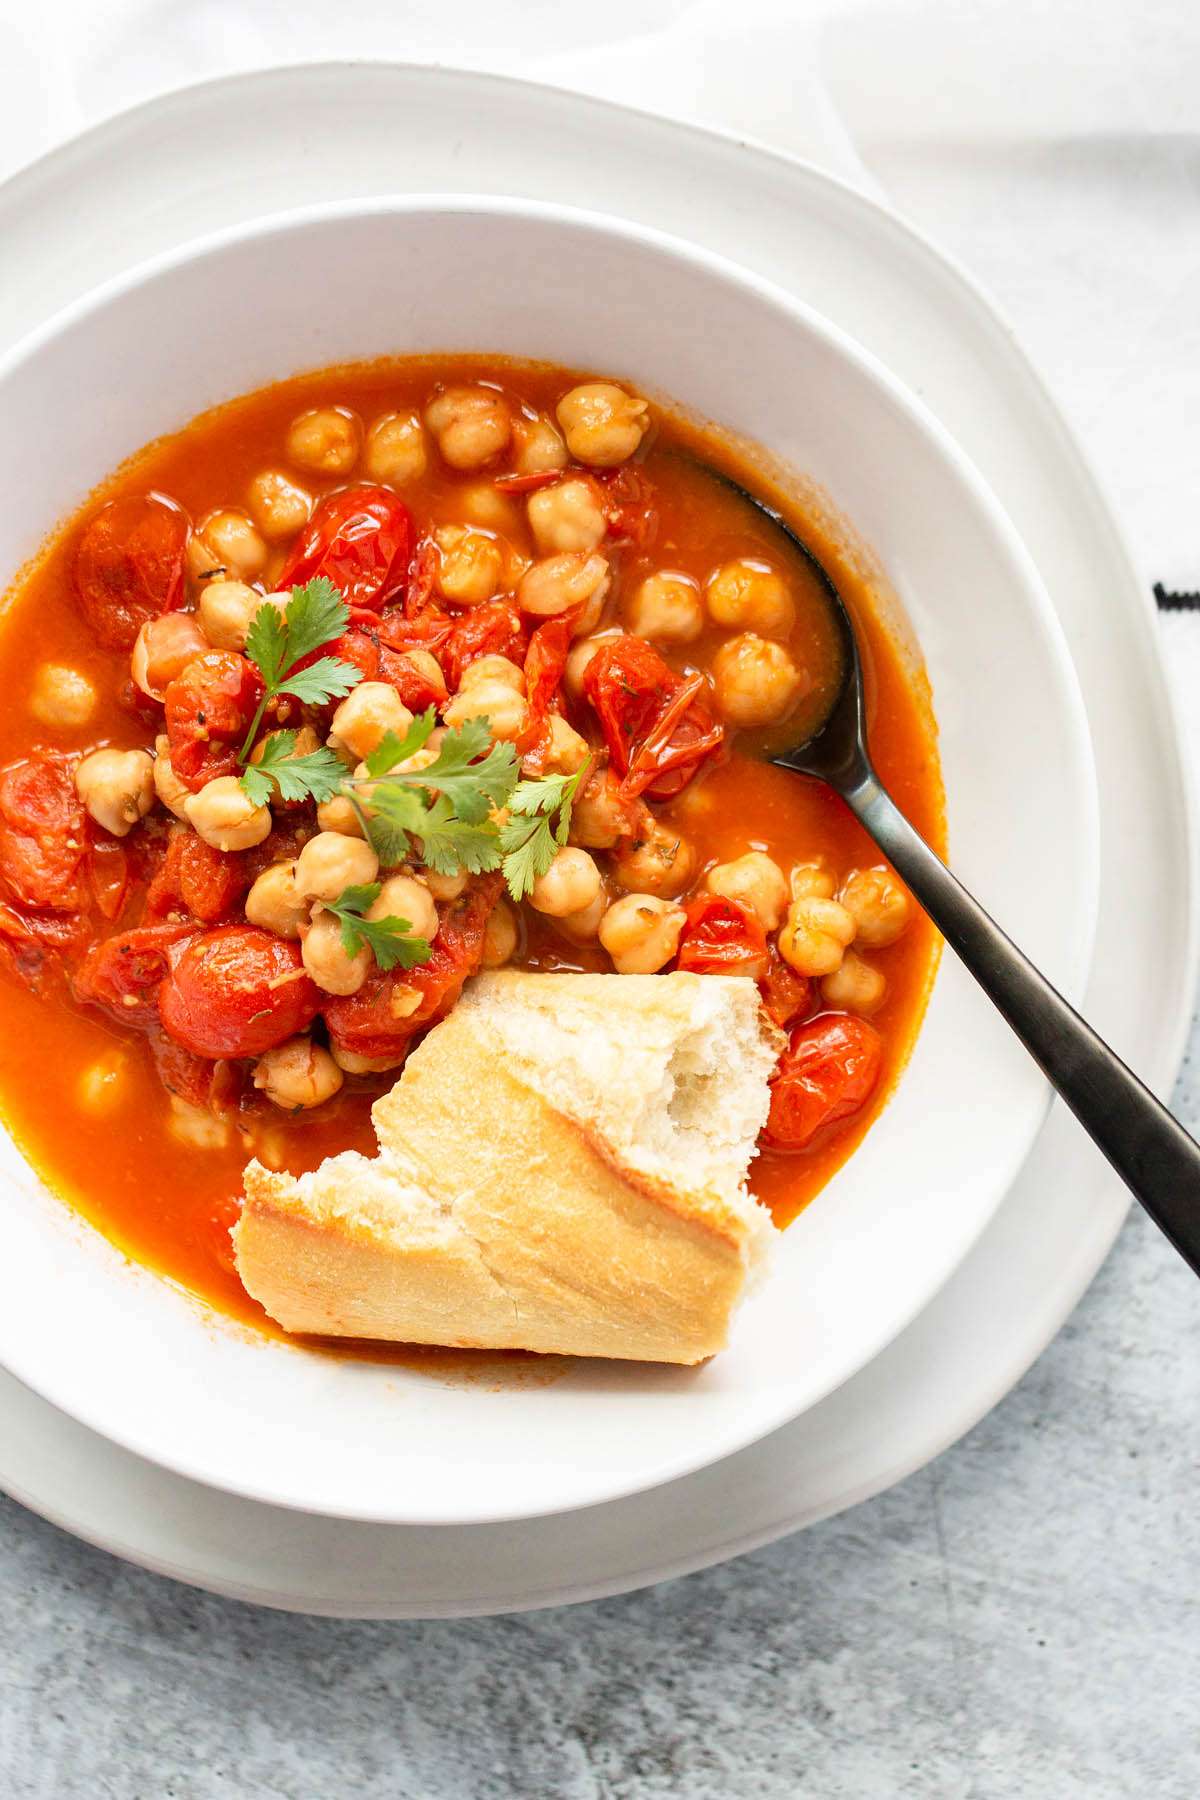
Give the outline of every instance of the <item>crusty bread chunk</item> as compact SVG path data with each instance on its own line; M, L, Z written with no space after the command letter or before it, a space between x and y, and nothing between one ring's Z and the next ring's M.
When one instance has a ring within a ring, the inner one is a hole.
M249 1164L244 1212L234 1234L242 1283L276 1320L291 1332L687 1363L700 1361L725 1346L734 1310L760 1270L775 1234L768 1215L746 1192L745 1177L768 1106L768 1080L783 1040L761 1011L756 987L745 978L694 975L557 975L501 971L471 982L458 1006L412 1053L398 1082L373 1107L380 1154L342 1153L298 1179Z

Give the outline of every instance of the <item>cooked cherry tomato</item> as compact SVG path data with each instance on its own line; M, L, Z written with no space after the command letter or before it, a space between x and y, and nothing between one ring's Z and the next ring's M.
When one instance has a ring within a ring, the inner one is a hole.
M76 911L85 902L84 865L88 844L85 812L77 795L69 766L63 759L37 751L26 760L0 770L0 878L14 899L24 905L59 911Z
M165 612L177 610L184 602L185 553L190 533L188 518L173 502L156 493L122 496L104 505L86 527L75 554L72 576L87 620L100 642L110 650L131 650L140 627Z
M705 974L746 975L756 979L765 972L767 946L764 928L753 909L734 899L716 894L699 894L686 907L687 919L677 953L677 968Z
M123 909L133 881L130 860L124 845L110 838L96 840L92 846L88 871L91 890L96 906L102 917L110 921L115 920Z
M768 965L758 984L764 1009L775 1024L782 1028L790 1026L803 1015L808 1015L813 1009L814 984L810 978L800 975L785 962L773 942L768 945Z
M193 659L168 687L165 699L165 716L172 768L179 780L193 792L199 792L210 780L236 772L238 754L264 690L260 672L244 657L234 652L212 651Z
M506 494L524 495L560 481L568 471L564 469L549 469L524 473L507 473L494 478L493 485L497 491Z
M609 540L614 547L630 547L640 554L648 552L657 536L658 526L658 513L653 503L654 489L649 480L636 468L625 465L612 470L591 472L601 487Z
M92 925L84 914L28 912L0 899L0 955L17 977L36 993L40 991L44 977L50 969L57 970L65 963L74 963L92 934Z
M413 522L410 510L390 488L362 483L327 495L317 506L289 552L276 582L280 590L303 584L320 575L330 580L350 605L377 610L388 600L405 592L413 543Z
M688 679L675 672L645 639L627 634L603 646L588 663L584 676L585 691L600 720L612 763L623 776L622 789L627 796L644 793L651 798L666 799L677 795L694 776L699 765L722 744L724 731L697 697L708 689L702 674Z
M415 712L442 705L448 697L448 690L440 675L435 679L412 662L407 648L427 648L430 640L401 649L391 648L381 630L356 626L322 651L353 664L360 669L364 680L385 682L395 687L403 703ZM443 635L449 635L451 624L447 619ZM376 627L384 622L366 614L372 618ZM412 622L400 619L401 628Z
M503 887L503 876L493 875L478 879L455 904L443 910L429 961L410 970L374 971L354 995L326 999L323 1010L331 1041L339 1048L365 1057L380 1058L399 1055L414 1035L447 1014L456 1002L466 979L480 967L486 924ZM409 1015L397 1019L389 1003L398 984L419 989L421 1002Z
M201 922L211 924L227 920L252 883L241 853L225 853L209 845L191 829L180 827L171 833L164 856L146 896L145 919L161 918L180 908Z
M197 1056L174 1042L156 1022L149 1034L150 1047L157 1073L164 1087L193 1106L219 1113L236 1110L245 1084L244 1066L225 1060L214 1060Z
M763 1136L774 1145L796 1148L807 1146L821 1129L856 1112L872 1094L879 1076L882 1058L882 1038L868 1023L850 1014L828 1013L802 1024L793 1032L772 1082L770 1109Z
M158 991L169 971L172 953L196 933L195 925L190 922L144 926L117 935L92 946L74 973L73 986L77 1000L103 1007L123 1023L144 1026L156 1020Z
M159 1017L172 1040L199 1056L213 1058L257 1056L306 1028L320 1008L321 995L303 966L298 946L269 932L245 925L229 925L195 935L174 963L159 992Z
M545 621L533 631L524 660L526 692L533 736L524 758L528 772L535 775L541 772L551 743L550 716L551 703L560 686L568 652L582 611L579 607Z
M470 663L485 655L503 655L520 665L525 657L527 639L519 611L510 601L499 601L475 607L456 622L439 658L450 689L458 690L463 672Z

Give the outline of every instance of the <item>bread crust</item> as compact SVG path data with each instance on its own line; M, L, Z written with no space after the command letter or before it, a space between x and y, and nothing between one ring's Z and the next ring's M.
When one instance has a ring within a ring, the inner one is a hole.
M695 1028L697 993L671 988L672 977L647 977L653 986L638 995L627 977L488 977L474 1003L462 1005L415 1049L395 1087L374 1105L380 1158L338 1157L301 1181L249 1165L243 1218L235 1233L239 1271L248 1290L290 1331L695 1364L722 1349L753 1264L772 1228L748 1195L671 1179L620 1140L633 1094L617 1095L615 1108L594 1106L586 1073L573 1063L564 1095L563 1069L550 1069L498 1037L492 1009L528 1002L553 1014L575 1004L574 983L590 980L616 984L604 996L633 1009L625 1028L667 1046ZM650 1022L645 1000L657 1002Z

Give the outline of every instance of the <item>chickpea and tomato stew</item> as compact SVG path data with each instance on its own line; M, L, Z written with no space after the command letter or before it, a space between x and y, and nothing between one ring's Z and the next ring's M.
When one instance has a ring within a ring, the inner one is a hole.
M263 1321L235 1278L229 1240L248 1157L299 1173L337 1149L373 1149L370 1104L476 971L509 963L532 969L736 974L758 983L766 1009L788 1035L751 1184L782 1225L823 1185L875 1117L917 1033L936 957L933 932L836 796L761 760L765 739L821 705L838 676L836 634L815 576L757 510L705 473L708 464L768 498L839 577L864 645L872 747L883 776L931 842L943 842L941 782L927 694L836 545L728 446L619 381L476 357L409 358L306 375L228 404L138 454L53 540L11 595L0 629L0 671L9 695L0 741L0 1111L45 1179L124 1248L242 1319Z

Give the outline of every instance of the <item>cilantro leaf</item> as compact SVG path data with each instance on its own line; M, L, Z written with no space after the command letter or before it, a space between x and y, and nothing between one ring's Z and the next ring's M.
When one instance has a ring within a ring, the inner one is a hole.
M456 814L452 805L445 795L439 795L423 817L418 831L423 861L438 873L451 875L463 870L469 873L485 873L500 865L499 830L491 820L471 822Z
M356 956L363 947L369 948L379 969L385 972L397 966L408 969L428 961L433 953L429 941L411 935L411 923L392 914L373 921L364 916L380 895L381 885L377 882L349 887L335 900L321 903L340 920L342 944L349 956Z
M548 872L558 849L567 844L574 799L590 768L590 759L574 774L548 776L519 783L508 800L510 818L498 833L501 862L509 892L518 902L529 893L536 879Z
M349 780L345 785L360 810L369 841L383 867L390 867L412 855L408 834L417 835L424 826L428 811L421 793L405 785L402 780L384 778L376 781Z
M523 900L531 890L536 879L547 872L555 857L557 846L549 817L544 815L536 817L515 815L500 829L499 842L503 869L509 892L515 901Z
M255 614L247 634L245 654L258 668L268 689L272 691L283 667L288 645L288 631L282 614L276 606L264 601Z
M423 769L404 772L403 780L438 793L448 799L460 819L469 824L479 824L488 817L493 807L506 805L517 781L517 757L513 745L503 742L491 743L486 717L466 720L460 728L446 730L435 761Z
M289 669L319 648L342 635L349 621L349 608L337 588L326 577L317 577L302 586L293 588L284 615L287 643L285 669Z
M366 759L367 773L376 777L388 774L398 765L423 749L436 726L436 711L432 706L412 720L403 738L390 730L385 733L379 745Z
M242 788L254 806L268 805L275 798L285 801L315 800L319 804L339 792L346 771L340 759L325 747L299 755L294 754L298 734L293 730L280 730L270 734L262 743L257 759L242 770L240 778Z
M303 669L294 669L279 680L273 691L277 694L288 694L308 704L320 705L333 698L342 698L363 679L362 671L354 664L340 658L324 656Z

